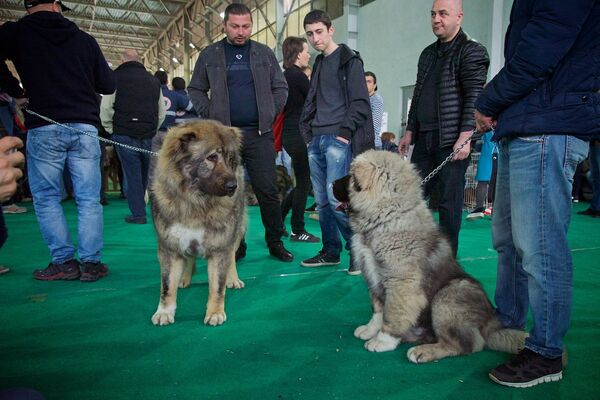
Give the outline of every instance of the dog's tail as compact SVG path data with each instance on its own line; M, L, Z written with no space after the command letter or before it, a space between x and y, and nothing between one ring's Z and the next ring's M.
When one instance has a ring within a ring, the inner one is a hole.
M528 333L520 330L502 328L499 322L494 321L486 339L486 346L490 349L515 354L522 350L525 344L525 340L528 336Z

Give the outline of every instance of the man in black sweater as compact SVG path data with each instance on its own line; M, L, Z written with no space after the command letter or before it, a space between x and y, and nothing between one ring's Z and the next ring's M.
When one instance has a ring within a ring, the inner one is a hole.
M411 105L406 132L399 143L399 154L406 155L411 142L415 145L411 159L424 178L456 149L466 142L464 146L453 158L425 187L425 194L429 195L438 182L440 195L439 212L439 221L441 229L447 235L456 257L464 197L465 175L470 159L470 144L468 140L475 126L474 117L474 102L481 91L486 80L489 61L486 49L481 44L469 39L461 29L463 14L461 0L435 0L431 10L431 19L432 29L438 40L423 50L419 59L417 80Z
M139 61L139 57L136 51L132 49L124 50L121 58L122 64L115 70L116 84L116 92L108 96L104 96L101 103L101 118L103 127L112 137L116 142L146 150L151 150L152 144L152 139L165 118L166 108L158 79L151 75ZM116 145L116 150L119 157L126 180L126 194L131 215L125 217L125 223L144 224L148 221L146 215L145 192L147 188L150 159L150 154L132 150Z
M100 123L98 93L107 94L115 90L113 75L96 41L63 16L61 12L70 10L59 1L45 0L24 0L27 15L16 22L8 22L0 26L0 86L12 96L21 100L29 97L29 109L79 131L85 131L86 135L47 122L31 115L26 114L26 124L29 129L27 143L28 176L36 213L42 234L53 258L47 268L34 271L34 278L41 280L71 280L94 281L108 274L108 269L101 261L103 218L99 197L101 181L99 164L100 148L97 138L97 127ZM78 211L78 254L83 266L75 257L75 251L61 205L63 171L66 163L69 167ZM20 77L24 90L19 87L17 79L11 75L5 63L8 58L12 61Z

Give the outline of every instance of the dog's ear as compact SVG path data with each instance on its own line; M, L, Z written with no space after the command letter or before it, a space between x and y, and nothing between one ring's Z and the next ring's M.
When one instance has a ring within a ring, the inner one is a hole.
M357 191L366 190L370 190L374 186L377 170L376 165L368 161L363 161L355 165L355 166L352 170L356 187L357 184Z
M351 176L347 175L333 182L333 192L334 196L338 201L343 203L345 202L349 202L349 190L348 188Z
M178 151L182 153L183 153L187 152L188 148L189 148L190 144L198 139L195 133L193 132L189 132L181 135L178 140L179 142L179 147Z

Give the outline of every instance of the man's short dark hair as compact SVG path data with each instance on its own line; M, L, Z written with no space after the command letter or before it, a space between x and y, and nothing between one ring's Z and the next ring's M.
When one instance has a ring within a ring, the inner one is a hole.
M306 27L306 25L317 23L323 23L328 30L332 26L332 22L330 17L325 11L319 10L311 10L305 17L303 22L303 26Z
M168 76L166 72L164 71L158 70L160 71L156 71L154 75L159 81L161 85L166 85L168 81Z
M171 82L171 84L173 88L173 90L185 90L186 84L185 80L183 78L179 77L174 77Z
M282 45L283 61L283 65L285 69L291 68L295 63L299 54L303 51L304 47L302 46L306 43L306 39L298 37L290 36L285 39Z
M375 91L377 91L377 80L376 76L373 72L369 71L366 71L364 74L365 77L369 76L373 78L373 81L375 85Z
M239 3L233 3L226 7L226 8L224 12L224 22L228 22L230 14L231 15L250 15L252 21L252 16L251 11L246 5Z

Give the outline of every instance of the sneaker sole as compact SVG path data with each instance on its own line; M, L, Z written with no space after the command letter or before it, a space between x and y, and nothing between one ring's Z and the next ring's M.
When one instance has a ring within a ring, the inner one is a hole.
M35 276L34 274L34 279L39 280L45 281L64 280L75 280L80 279L81 275L79 274L71 274L67 275L63 273L59 273L61 274L58 274L46 277L44 276Z
M304 267L311 268L325 266L333 266L338 265L342 262L339 261L337 262L327 262L323 263L313 264L302 262L299 264Z
M108 272L104 273L101 273L97 275L92 275L82 274L80 278L80 281L85 282L94 282L108 275Z
M320 239L303 240L295 238L291 238L290 240L294 242L314 243L319 243L320 241Z
M528 382L506 382L500 380L490 373L489 374L490 379L495 382L501 385L517 388L526 388L534 386L542 383L546 383L560 381L562 378L562 371L555 374L546 375Z
M466 218L467 221L471 221L484 218L484 214L482 212L481 214L469 215Z
M359 270L355 271L351 271L349 270L348 269L347 274L353 276L361 275L362 273L363 272Z

